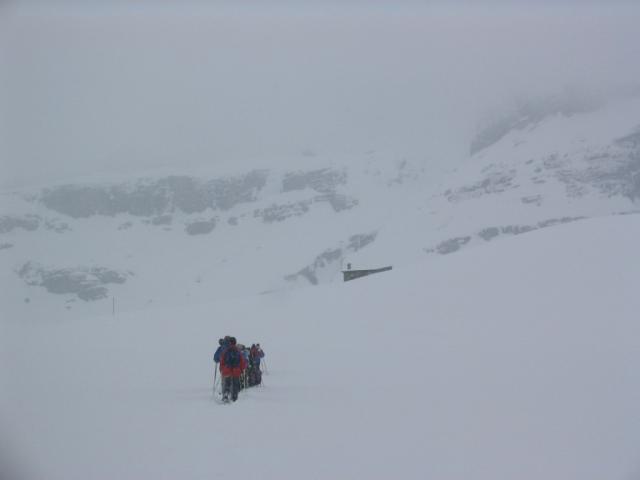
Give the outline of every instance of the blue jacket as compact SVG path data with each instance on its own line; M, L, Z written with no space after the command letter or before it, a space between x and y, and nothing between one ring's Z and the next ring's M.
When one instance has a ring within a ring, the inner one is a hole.
M219 363L220 361L221 356L228 346L225 342L223 345L219 346L215 352L213 358L215 363Z

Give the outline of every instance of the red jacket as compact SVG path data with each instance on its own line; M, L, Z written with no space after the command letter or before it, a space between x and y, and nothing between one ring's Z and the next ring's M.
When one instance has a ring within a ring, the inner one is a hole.
M220 371L223 376L230 376L238 378L247 367L247 363L246 360L240 351L236 346L229 346L224 352L221 356L220 363ZM226 354L229 349L234 349L237 351L240 358L240 365L236 367L231 367L227 366L225 360Z

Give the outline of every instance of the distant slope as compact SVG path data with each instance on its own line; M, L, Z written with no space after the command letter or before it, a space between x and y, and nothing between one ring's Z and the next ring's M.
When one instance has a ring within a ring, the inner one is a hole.
M637 414L640 352L637 240L640 235L640 216L630 215L577 222L512 238L455 255L425 258L418 264L352 282L173 309L148 309L135 313L84 319L29 322L5 319L0 408L3 431L34 478L57 480L168 478L192 479L226 477L235 465L264 479L309 478L537 480L543 478L592 480L636 478L639 470L640 418ZM220 406L211 401L211 355L218 336L231 333L247 344L260 340L267 353L266 387L244 392L236 405Z
M527 122L507 123L501 134L461 163L451 159L452 169L444 174L427 161L418 162L373 152L354 158L309 158L280 167L221 172L179 173L70 183L5 193L0 204L0 301L14 314L26 317L49 315L53 311L82 316L112 311L114 299L118 310L134 310L156 305L169 306L341 281L340 269L348 262L355 268L409 265L431 255L449 254L505 238L584 219L640 211L640 96L586 104L571 100L526 104Z
M105 312L112 308L112 297L116 297L120 309L142 308L159 301L171 304L208 300L330 280L332 275L321 275L315 268L329 266L335 276L345 255L363 248L375 240L381 214L387 217L403 197L403 187L423 177L425 172L405 161L394 162L371 155L336 165L293 170L256 170L223 176L196 177L185 175L135 178L127 181L67 184L32 190L5 193L0 217L1 263L5 276L4 292L14 311L22 311L27 315L52 308L72 313Z
M640 211L640 96L615 100L593 108L563 112L562 108L552 109L555 104L538 106L536 120L523 125L515 125L441 179L437 188L414 198L413 213L395 217L391 224L380 230L376 245L351 258L353 262L368 264L383 256L383 252L390 250L395 242L402 242L403 248L397 250L399 262L409 262L417 250L429 254L449 254L471 246L482 245L497 239L591 217Z

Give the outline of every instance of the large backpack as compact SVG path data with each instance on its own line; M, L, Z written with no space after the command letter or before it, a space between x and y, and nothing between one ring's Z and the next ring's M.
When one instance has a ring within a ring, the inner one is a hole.
M226 367L233 368L241 366L240 353L235 347L231 347L227 349L224 355L224 362Z

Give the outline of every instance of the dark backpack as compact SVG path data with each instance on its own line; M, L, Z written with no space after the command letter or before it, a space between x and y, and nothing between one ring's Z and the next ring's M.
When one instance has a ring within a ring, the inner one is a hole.
M225 366L232 368L239 367L241 363L240 356L240 352L235 348L229 348L225 353L224 358Z

